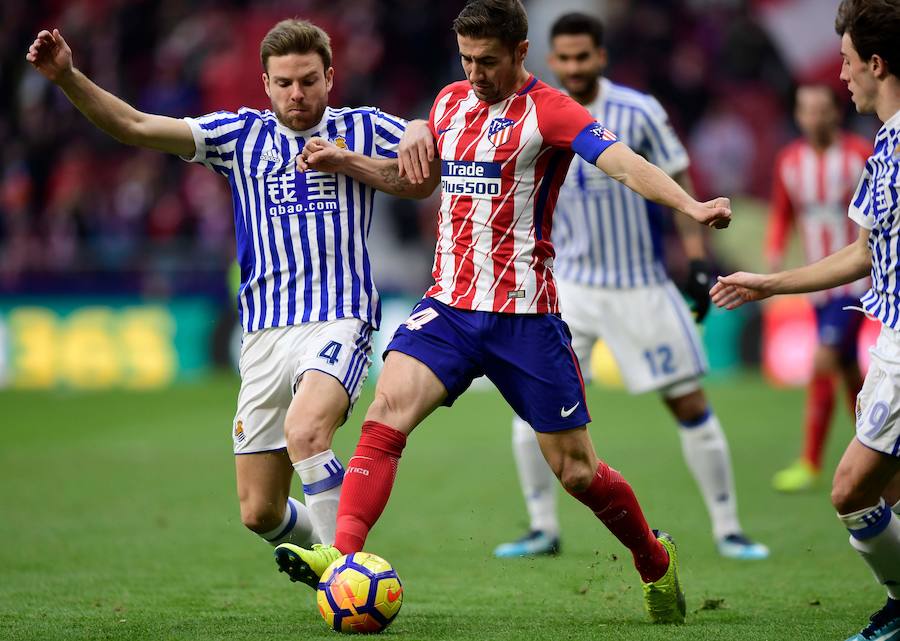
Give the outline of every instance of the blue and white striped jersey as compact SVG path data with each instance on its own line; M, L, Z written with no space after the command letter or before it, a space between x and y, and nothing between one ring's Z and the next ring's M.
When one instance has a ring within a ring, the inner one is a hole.
M648 201L577 156L573 161L561 190L555 214L552 239L557 252L553 272L558 278L585 285L615 288L631 288L663 283L668 279L662 256L661 222L662 208ZM599 122L617 135L618 139L672 176L689 166L688 154L669 124L667 115L657 100L650 96L601 78L597 100L586 107Z
M380 303L372 278L366 239L370 227L375 189L341 174L330 174L317 171L295 172L295 159L308 139L315 136L326 138L339 146L373 157L393 158L407 122L369 107L335 109L328 107L318 125L306 131L293 131L279 122L273 112L242 108L237 113L217 112L197 118L185 118L193 133L197 151L190 161L199 162L227 178L231 187L241 284L238 296L239 315L245 331L350 317L359 318L377 328L380 318Z
M874 153L867 161L861 178L849 207L849 217L862 227L869 230L868 246L872 254L871 287L861 298L862 307L884 324L894 329L900 329L900 224L900 140L900 111L884 123L875 138Z

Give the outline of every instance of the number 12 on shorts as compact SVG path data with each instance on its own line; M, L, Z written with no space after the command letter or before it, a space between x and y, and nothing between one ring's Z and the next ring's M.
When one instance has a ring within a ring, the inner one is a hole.
M673 355L672 349L669 345L663 344L658 346L655 350L646 350L642 353L650 368L651 374L654 377L670 375L675 373L675 367L672 361Z

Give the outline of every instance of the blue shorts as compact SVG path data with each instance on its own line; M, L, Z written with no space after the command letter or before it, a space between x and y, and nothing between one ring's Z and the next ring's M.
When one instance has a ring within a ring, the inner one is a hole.
M450 406L469 386L475 378L484 375L491 380L515 412L538 432L550 432L580 427L590 422L581 373L571 346L571 336L567 326L558 316L551 314L521 315L456 309L427 296L417 304L410 318L396 330L385 352L399 351L421 361L441 380L448 392L444 405Z
M842 309L847 306L860 306L857 297L844 296L829 301L815 307L819 343L837 351L842 363L854 363L857 358L857 343L858 335L864 316L857 311Z

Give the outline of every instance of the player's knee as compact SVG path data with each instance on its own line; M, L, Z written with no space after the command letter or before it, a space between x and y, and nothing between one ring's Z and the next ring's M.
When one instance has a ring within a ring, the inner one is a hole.
M571 459L563 461L558 471L554 469L561 484L566 491L570 493L581 493L588 489L593 479L595 472L588 464L582 461Z
M701 419L709 412L709 406L703 391L699 389L673 398L667 398L666 401L677 420L682 423L691 423Z
M370 420L393 426L395 422L395 412L396 404L390 395L377 388L374 397L366 413L366 420Z
M877 497L868 497L847 475L842 474L839 469L834 478L831 494L831 502L838 514L848 514L869 507L877 502Z
M335 424L334 418L325 412L317 412L313 411L300 417L293 417L289 416L285 423L285 435L290 453L293 458L306 458L327 450L331 447L331 442Z
M270 532L280 524L283 516L273 505L265 503L246 501L241 503L240 507L242 524L250 530L258 534Z
M323 428L319 429L302 427L291 429L286 429L286 438L289 451L293 458L305 459L330 449L331 445L331 440L330 431Z

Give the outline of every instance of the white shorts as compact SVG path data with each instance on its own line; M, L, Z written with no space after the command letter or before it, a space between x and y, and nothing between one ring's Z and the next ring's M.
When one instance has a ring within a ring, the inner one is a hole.
M700 388L697 379L708 370L706 355L691 314L681 295L670 281L663 284L631 289L616 289L587 286L561 280L556 280L562 317L572 332L572 345L584 373L590 374L590 355L595 342L602 338L614 356L628 390L634 394L660 389L667 397L678 397Z
M895 457L900 456L900 332L882 325L876 344L869 349L871 359L867 375L857 399L856 408L856 436L859 441L870 448Z
M260 330L244 334L240 354L241 385L232 432L235 455L278 450L286 447L284 424L286 413L300 379L306 371L317 370L332 376L341 383L349 397L348 417L358 397L370 365L372 327L355 317Z

